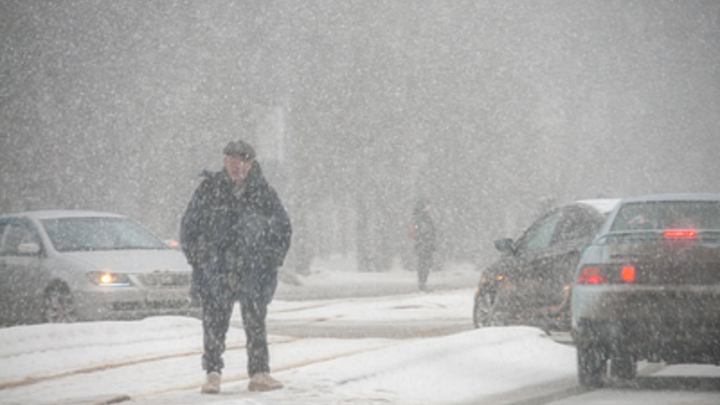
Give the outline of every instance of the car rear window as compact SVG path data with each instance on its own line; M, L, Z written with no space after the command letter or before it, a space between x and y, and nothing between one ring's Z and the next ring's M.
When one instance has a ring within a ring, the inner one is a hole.
M144 249L161 249L166 248L164 243L139 225L126 218L85 217L77 218L46 219L41 221L55 249L61 252L91 250Z
M648 202L626 203L620 209L611 227L610 232L680 229L707 230L720 230L720 203L713 201L663 201L661 202Z

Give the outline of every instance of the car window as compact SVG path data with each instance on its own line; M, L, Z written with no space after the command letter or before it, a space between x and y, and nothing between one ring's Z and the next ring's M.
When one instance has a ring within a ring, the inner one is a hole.
M72 218L49 219L41 221L55 249L61 252L68 251L97 250L132 249L163 249L168 248L165 244L146 230L131 220L126 218L84 217Z
M558 242L587 238L593 236L597 231L601 222L595 217L581 209L573 208L566 211L558 230L557 239Z
M611 227L610 231L662 230L667 229L681 229L714 230L720 229L720 203L708 201L666 201L664 202L645 202L624 204L620 209Z
M5 230L7 229L9 222L9 220L5 219L7 220L0 220L0 252L2 249L3 244L4 246L5 234Z
M21 255L19 248L20 245L30 243L34 243L41 247L41 239L35 227L27 220L20 220L9 223L6 227L2 247L0 247L0 255L9 256L17 256Z
M531 227L521 239L518 243L518 250L534 250L548 247L551 243L559 222L562 217L562 211L557 211L541 219L531 226Z

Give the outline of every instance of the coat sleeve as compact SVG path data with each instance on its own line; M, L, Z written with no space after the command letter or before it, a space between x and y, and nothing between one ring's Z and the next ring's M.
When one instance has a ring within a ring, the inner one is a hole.
M290 247L292 232L292 228L289 216L287 212L284 208L277 194L273 193L269 202L270 213L268 231L264 253L265 264L269 267L276 268L282 265Z
M188 261L194 269L198 267L200 263L201 253L201 242L204 224L206 221L206 215L207 181L201 184L196 190L181 220L180 239L182 249Z

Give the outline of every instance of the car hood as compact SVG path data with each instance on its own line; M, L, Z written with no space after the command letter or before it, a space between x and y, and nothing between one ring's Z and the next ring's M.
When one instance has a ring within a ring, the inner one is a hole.
M61 255L73 261L79 262L88 268L92 268L97 271L124 273L147 273L171 271L175 271L190 272L191 268L183 254L176 250L168 249L166 250L124 250L106 251L74 252L62 253Z

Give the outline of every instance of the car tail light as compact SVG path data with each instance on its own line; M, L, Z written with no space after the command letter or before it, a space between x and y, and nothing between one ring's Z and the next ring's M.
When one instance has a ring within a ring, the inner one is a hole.
M637 280L638 275L636 267L633 265L588 265L583 268L577 279L577 284L593 285L602 284L635 283Z
M587 267L583 268L581 273L578 277L577 282L579 284L603 284L607 283L607 276L601 268L597 267Z
M635 281L636 274L635 271L635 267L631 266L624 266L622 269L622 280L626 282L631 283Z
M694 238L697 236L697 232L694 230L670 230L663 233L663 236L667 238L680 238L687 239Z

